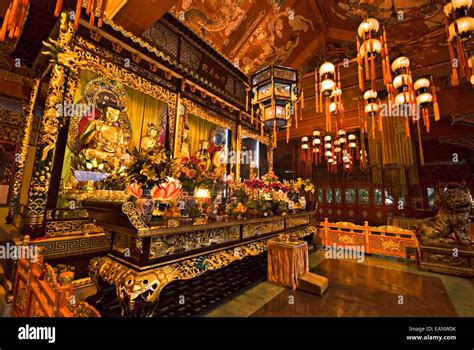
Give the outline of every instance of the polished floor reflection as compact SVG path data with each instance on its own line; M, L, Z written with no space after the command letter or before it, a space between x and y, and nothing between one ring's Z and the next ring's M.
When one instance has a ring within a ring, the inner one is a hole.
M278 316L323 317L327 316L338 317L357 317L364 316L371 317L384 316L389 317L418 316L458 316L456 311L441 280L435 277L430 277L362 264L338 260L325 260L312 271L329 278L329 287L326 293L321 297L300 291L293 291L286 289L258 310L251 316Z
M321 297L301 291L293 291L269 282L258 283L248 288L225 303L208 312L205 316L214 317L247 317L251 316L268 317L288 316L305 317L348 316L403 317L409 316L428 317L440 316L444 317L455 316L474 317L474 290L473 279L464 278L421 271L414 263L375 256L367 256L362 264L352 260L326 260L322 251L310 254L310 265L313 272L329 278L329 287L326 293Z

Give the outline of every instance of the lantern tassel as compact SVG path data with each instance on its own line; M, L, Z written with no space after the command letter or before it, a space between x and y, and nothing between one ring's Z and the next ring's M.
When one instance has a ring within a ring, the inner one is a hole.
M420 164L423 166L425 164L424 157L423 146L422 144L421 133L419 121L417 121L418 140L418 141L420 157Z
M101 28L102 28L103 24L103 19L105 11L107 4L107 0L102 0L101 3L100 10L100 14L98 22L98 27Z
M56 3L56 5L54 15L56 17L58 17L61 11L63 3L63 0L57 0Z
M79 23L81 15L82 7L82 0L77 0L76 10L75 13L74 26L74 30L77 31L79 27Z
M434 84L433 78L431 75L431 84L433 100L434 118L435 121L439 121L440 119L440 111L437 98L436 88Z
M95 9L96 4L96 0L90 0L91 6L90 18L89 23L90 28L93 28L94 26L95 17L96 7Z

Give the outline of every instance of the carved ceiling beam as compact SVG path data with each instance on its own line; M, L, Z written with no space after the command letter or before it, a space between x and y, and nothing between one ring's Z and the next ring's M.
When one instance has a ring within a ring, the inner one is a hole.
M294 67L298 67L302 65L318 50L322 48L326 40L326 36L321 32L314 37L313 41L302 50L295 50L295 53L290 56L284 63L285 66Z
M317 0L311 0L310 2L310 6L315 15L316 19L317 19L317 23L324 34L329 34L329 27L326 20L317 3Z
M356 35L355 33L356 32L338 28L332 28L334 27L330 28L329 29L329 34L328 32L329 37L333 40L347 42L351 42L354 44L354 48L356 45L355 41Z

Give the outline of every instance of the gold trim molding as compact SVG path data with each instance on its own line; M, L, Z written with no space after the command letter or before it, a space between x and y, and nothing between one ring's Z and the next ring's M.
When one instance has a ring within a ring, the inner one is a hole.
M207 109L192 101L183 97L182 102L186 109L186 113L190 113L217 125L231 130L235 132L236 123L226 118L211 110Z

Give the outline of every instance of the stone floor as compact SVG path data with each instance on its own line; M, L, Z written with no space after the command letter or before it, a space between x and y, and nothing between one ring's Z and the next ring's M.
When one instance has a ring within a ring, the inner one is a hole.
M474 316L474 285L472 279L444 275L421 271L412 263L380 257L367 256L362 264L352 260L327 260L321 251L310 256L311 271L329 278L329 286L327 292L321 297L301 291L295 291L267 282L260 283L249 288L225 303L207 313L207 317L276 317L280 316L313 317L377 316L396 317L410 316L431 317Z

